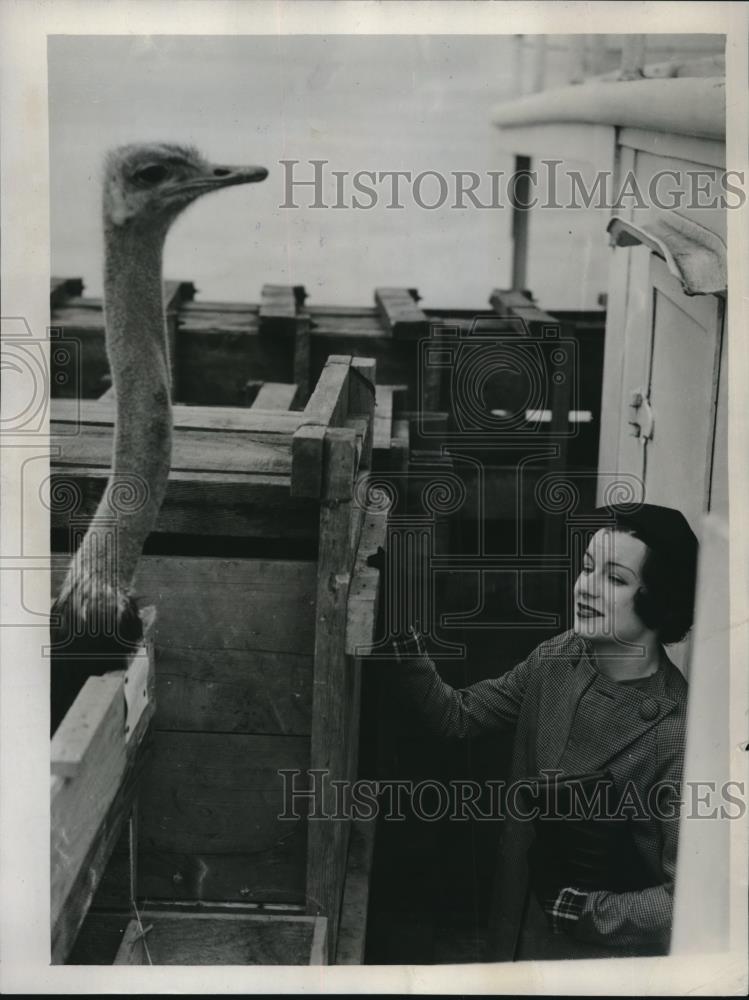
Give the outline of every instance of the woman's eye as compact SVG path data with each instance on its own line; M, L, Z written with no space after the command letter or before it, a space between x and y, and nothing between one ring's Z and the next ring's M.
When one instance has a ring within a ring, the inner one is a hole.
M610 581L616 584L623 584L624 582L625 581L621 578L611 575L610 574L609 579Z
M136 172L135 176L137 180L147 183L157 183L165 179L167 175L167 167L160 165L153 165L141 169Z

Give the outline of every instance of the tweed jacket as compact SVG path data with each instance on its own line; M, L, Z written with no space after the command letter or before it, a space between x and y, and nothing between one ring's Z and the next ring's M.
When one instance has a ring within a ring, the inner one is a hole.
M632 824L636 847L652 875L653 887L630 892L591 891L580 915L565 935L570 957L667 953L670 935L678 830L678 802L684 752L687 682L663 651L658 670L635 687L612 681L598 671L588 642L569 631L539 645L526 659L504 675L456 691L442 680L426 652L401 661L401 680L431 728L444 738L464 738L499 729L514 729L510 782L534 778L546 769L574 775L608 768L618 793L629 787L645 805L656 801L650 790L659 791L659 806ZM507 815L505 822L487 959L514 960L528 891L527 849L533 838L532 824Z

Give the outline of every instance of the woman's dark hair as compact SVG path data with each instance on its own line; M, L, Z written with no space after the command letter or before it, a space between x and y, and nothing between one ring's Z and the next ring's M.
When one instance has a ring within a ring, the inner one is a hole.
M635 505L627 504L601 507L594 513L607 516L608 523L599 526L633 535L649 547L641 571L642 587L635 596L634 610L646 626L657 632L660 642L667 644L678 642L686 636L693 623L694 613L698 544L695 536L682 514L674 509L647 504Z

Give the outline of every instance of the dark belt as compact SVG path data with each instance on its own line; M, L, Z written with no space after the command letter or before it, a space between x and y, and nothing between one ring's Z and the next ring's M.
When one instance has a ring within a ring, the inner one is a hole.
M639 821L628 817L615 819L620 800L609 771L598 771L579 776L540 778L534 791L526 791L526 806L537 809L539 814L534 820L535 839L528 854L531 882L539 896L547 897L570 885L586 891L603 890L615 892L633 891L659 884L639 853L633 837L633 823Z

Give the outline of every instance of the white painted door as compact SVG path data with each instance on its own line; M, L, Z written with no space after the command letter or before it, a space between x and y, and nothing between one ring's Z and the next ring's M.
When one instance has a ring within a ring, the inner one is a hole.
M650 408L651 436L641 447L643 452L643 474L646 501L680 508L698 535L703 513L707 510L715 424L723 303L715 296L688 296L683 293L679 281L670 274L664 261L650 254L650 282L652 290L651 338L645 399Z

